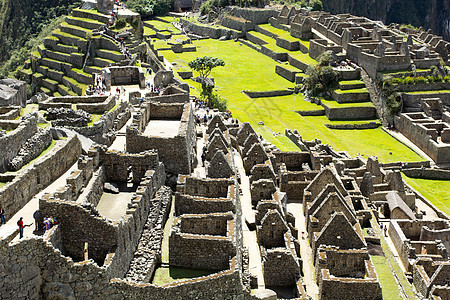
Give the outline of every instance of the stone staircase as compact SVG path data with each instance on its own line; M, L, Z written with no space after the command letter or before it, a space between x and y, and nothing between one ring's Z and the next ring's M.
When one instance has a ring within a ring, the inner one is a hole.
M65 21L44 40L44 44L38 47L38 51L33 54L31 63L25 65L21 74L35 85L36 89L49 95L83 95L88 85L93 84L93 73L101 73L101 68L123 61L125 57L118 43L112 38L93 31L100 28L106 23L110 21L110 17L93 10L74 9L70 15L66 17ZM138 40L133 40L133 45L138 44ZM87 52L91 53L87 58Z

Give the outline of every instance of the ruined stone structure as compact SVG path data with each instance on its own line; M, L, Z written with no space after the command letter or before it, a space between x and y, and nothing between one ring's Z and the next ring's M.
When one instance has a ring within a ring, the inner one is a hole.
M20 106L24 107L26 104L27 96L26 83L22 81L14 79L0 79L0 106Z

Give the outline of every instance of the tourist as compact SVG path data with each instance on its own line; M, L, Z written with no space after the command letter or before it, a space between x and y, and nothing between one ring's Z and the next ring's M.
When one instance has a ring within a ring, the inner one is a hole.
M384 236L387 237L387 226L384 226Z
M33 217L35 221L35 231L39 231L40 230L40 226L38 226L42 223L43 217L42 219L42 215L39 209L34 212Z
M23 217L20 217L20 218L17 223L17 224L19 228L19 237L20 239L23 238L24 232L24 227L29 226L33 225L32 224L26 225L24 224Z
M3 207L0 207L0 225L5 224L6 224L6 220L5 211Z

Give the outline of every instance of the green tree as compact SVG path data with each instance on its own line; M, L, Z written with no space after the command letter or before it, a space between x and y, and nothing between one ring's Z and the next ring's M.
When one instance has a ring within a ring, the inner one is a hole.
M206 79L210 74L213 68L220 66L225 66L225 62L222 59L213 57L205 56L203 57L198 57L188 63L188 66L192 69L198 72L200 76L204 79Z
M314 11L319 11L323 10L323 5L321 1L319 0L314 0L310 2L311 9Z
M220 66L225 66L225 62L219 58L205 56L203 57L198 57L188 63L188 66L195 71L199 73L201 80L202 86L201 97L208 100L208 106L212 107L211 106L211 102L215 96L213 90L213 86L207 79L211 72L213 68Z

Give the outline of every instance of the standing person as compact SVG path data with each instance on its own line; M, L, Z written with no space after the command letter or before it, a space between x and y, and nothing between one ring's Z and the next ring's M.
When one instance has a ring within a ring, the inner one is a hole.
M4 207L0 207L0 225L2 224L6 224L6 219L5 212L3 208Z
M43 220L42 215L39 209L34 212L33 217L35 221L35 231L39 231L41 229L40 224L42 224Z
M17 222L18 228L19 226L20 239L23 237L24 227L23 217L20 217L19 221Z

